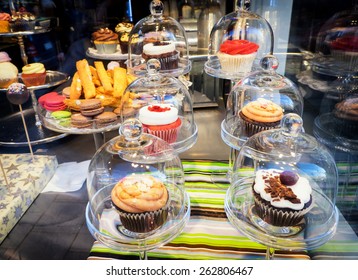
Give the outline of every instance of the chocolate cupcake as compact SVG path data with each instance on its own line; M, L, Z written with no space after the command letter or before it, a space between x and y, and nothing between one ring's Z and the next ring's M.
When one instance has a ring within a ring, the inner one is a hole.
M281 120L283 116L283 109L278 105L269 100L262 98L258 98L257 100L250 102L243 107L239 114L242 124L243 130L246 136L249 137L261 131L276 128L278 128Z
M117 210L123 227L132 232L137 233L146 233L154 231L163 225L167 219L169 204L169 197L168 190L162 182L150 175L131 175L122 179L116 184L111 193L112 203Z
M143 46L143 50L142 57L147 61L150 59L156 59L160 61L161 65L161 70L169 70L178 68L179 58L179 52L176 50L175 45L173 42L158 42L160 41L152 43L148 43Z
M302 222L305 213L306 215L313 206L312 199L312 189L308 180L308 179L300 176L296 173L291 171L284 171L273 169L269 169L265 170L258 170L253 185L253 191L256 213L262 220L271 225L284 227L295 226Z

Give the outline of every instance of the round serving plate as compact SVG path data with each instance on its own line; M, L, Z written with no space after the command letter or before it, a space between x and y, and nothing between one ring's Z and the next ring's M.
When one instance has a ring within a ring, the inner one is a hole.
M168 216L166 221L160 228L148 233L136 233L130 232L123 227L117 211L112 204L111 199L111 191L115 185L111 184L97 192L87 206L86 211L86 223L93 237L110 248L122 251L130 251L139 252L151 250L159 247L169 242L181 233L190 218L190 199L188 194L180 187L175 185L167 186L170 199Z
M256 215L252 190L252 186L254 177L247 177L238 180L231 184L226 194L225 201L225 210L231 224L241 232L254 241L275 249L290 250L311 250L321 246L333 237L336 231L338 220L338 209L319 187L313 187L312 193L313 205L312 209L304 216L303 222L296 226L292 227L282 227L272 226L263 221Z

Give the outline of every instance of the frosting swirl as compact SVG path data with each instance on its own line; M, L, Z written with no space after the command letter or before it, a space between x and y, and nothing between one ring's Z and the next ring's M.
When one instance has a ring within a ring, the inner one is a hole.
M127 212L134 213L141 213L149 211L155 211L165 206L167 202L168 198L168 192L164 184L157 179L152 176L148 175L131 175L124 178L117 183L113 189L111 193L111 198L114 204L119 208Z
M266 170L259 170L256 172L255 181L253 187L255 192L260 195L260 197L266 201L270 202L271 205L278 208L289 208L295 210L299 210L303 209L305 204L310 201L311 197L312 189L308 180L309 179L299 176L298 175L298 180L292 185L288 186L283 183L280 178L282 171L274 169L268 169Z
M92 39L95 41L114 41L118 40L118 35L111 30L107 28L102 28L97 31L92 33Z
M0 20L3 21L10 21L11 17L10 14L6 13L0 13Z
M251 54L257 52L259 45L256 44L247 40L242 40L236 39L234 40L227 40L223 42L220 46L220 51L227 54L232 55L236 55L241 54L239 55L247 54Z
M263 98L258 98L258 99L249 103L242 108L242 113L247 117L253 120L261 122L274 122L279 121L282 119L283 115L283 109L278 105L269 100L267 100Z
M46 70L44 66L44 64L40 63L30 63L32 64L28 64L22 67L22 74L31 74L40 73L44 73Z

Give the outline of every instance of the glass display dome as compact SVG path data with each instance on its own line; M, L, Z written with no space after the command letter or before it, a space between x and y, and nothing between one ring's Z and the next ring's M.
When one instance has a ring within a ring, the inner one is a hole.
M321 246L331 238L336 231L338 220L338 210L335 205L338 185L338 174L336 165L332 156L325 147L317 142L315 138L303 132L303 122L300 116L294 113L285 115L281 122L281 128L261 132L249 138L247 142L243 145L235 161L233 171L233 182L227 191L225 205L225 209L229 219L236 228L252 239L270 247L286 250L300 250L311 249Z
M86 211L86 219L87 225L93 237L107 246L116 250L142 252L161 246L178 235L184 227L190 216L190 203L189 198L184 189L184 174L181 162L173 148L166 142L152 135L143 133L141 122L134 119L127 119L120 128L121 135L110 140L97 151L90 162L87 177L87 187L89 199ZM157 202L164 187L167 199L165 205L158 210L149 210L143 213L135 210L123 210L122 206L115 199L113 195L114 189L120 186L124 190L118 194L119 199L125 204L137 209L142 206L137 207L135 201L145 201L139 205L145 205Z
M261 60L261 66L263 70L254 72L245 77L235 85L229 94L227 101L225 118L221 125L221 136L224 142L232 148L238 150L249 137L262 130L266 130L279 127L282 116L289 113L295 113L301 116L303 112L303 98L298 88L292 81L276 72L278 65L278 60L273 55L268 55Z
M333 15L321 28L317 36L316 43L316 56L313 61L313 66L312 70L318 73L334 77L338 77L342 75L346 75L353 72L354 73L358 72L358 4L357 4L350 10L342 11Z
M191 69L191 62L189 59L189 52L185 30L182 25L173 18L163 15L164 7L163 3L158 0L153 0L150 5L150 10L151 14L137 22L133 28L129 36L129 42L127 68L130 73L138 76L146 74L146 62L153 57L161 61L161 74L177 77L189 73Z
M262 17L245 9L244 0L239 1L235 11L224 16L215 24L211 31L208 49L208 59L205 65L205 70L207 74L215 77L233 80L238 80L244 76L253 69L258 69L260 59L266 55L273 54L274 41L274 37L272 29L268 21Z
M194 119L194 114L192 100L187 88L184 83L174 77L163 75L160 70L160 63L157 59L152 59L147 62L147 74L137 79L127 87L126 92L130 93L134 96L131 108L126 108L125 104L121 111L122 121L134 117L139 119L142 123L145 132L150 133L159 137L166 141L173 147L176 152L180 153L187 150L193 146L196 142L198 134L198 129Z

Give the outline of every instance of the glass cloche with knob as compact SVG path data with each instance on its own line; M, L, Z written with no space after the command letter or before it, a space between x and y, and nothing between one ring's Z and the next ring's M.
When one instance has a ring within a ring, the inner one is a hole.
M163 15L164 8L163 3L159 0L153 0L150 5L150 15L137 22L129 35L127 68L130 73L138 76L146 73L146 62L152 58L158 59L161 63L161 74L168 75L176 77L189 73L191 69L191 62L189 59L189 53L187 39L184 27L173 18Z
M254 240L270 247L286 250L300 250L311 249L321 246L331 238L336 231L338 220L338 210L335 205L338 185L338 172L334 159L326 147L318 143L314 137L304 133L302 117L291 112L282 119L280 128L260 132L249 138L241 148L233 167L232 183L227 192L225 206L230 221L241 231Z
M352 8L353 9L341 11L333 15L328 21L323 24L318 33L316 41L315 52L315 56L313 60L312 70L316 73L326 75L324 76L338 77L358 72L358 2L356 2Z
M145 251L161 246L179 234L190 217L190 203L189 198L184 189L184 176L182 164L174 149L168 143L157 137L143 132L141 122L136 119L128 119L121 125L120 134L103 145L95 154L90 162L87 177L87 187L89 200L86 211L86 220L88 228L94 238L111 248L124 251L134 251L138 252Z
M301 116L303 112L303 98L298 88L292 81L276 72L278 65L278 61L275 56L267 55L261 61L261 67L263 70L253 72L243 78L234 86L229 94L226 104L226 114L221 126L221 134L223 141L233 149L239 150L242 144L251 136L263 130L267 130L279 127L280 121L285 114L291 113L295 113Z
M232 80L238 80L253 70L258 69L260 60L264 55L273 54L274 42L274 37L272 29L268 21L259 15L248 10L245 5L246 0L241 0L237 2L237 7L235 11L224 16L215 24L211 31L210 36L208 50L208 59L205 65L205 69L206 73L212 76Z
M178 153L184 152L193 146L196 142L198 135L198 129L194 119L194 114L192 100L186 85L179 79L169 76L163 75L160 70L160 63L157 59L152 59L147 62L147 70L146 75L140 77L130 84L126 90L126 94L132 96L131 103L123 103L121 114L122 121L134 117L141 121L145 132L159 137L170 144Z

